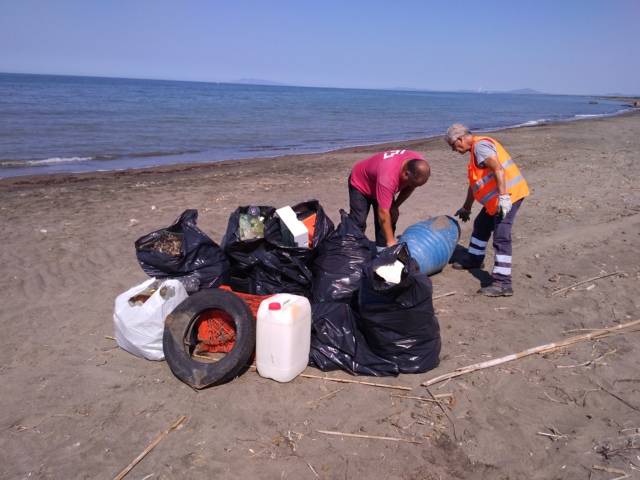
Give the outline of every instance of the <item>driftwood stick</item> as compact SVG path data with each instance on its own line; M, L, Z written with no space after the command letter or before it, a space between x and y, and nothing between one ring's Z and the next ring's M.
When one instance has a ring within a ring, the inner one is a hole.
M400 390L410 391L413 389L411 387L390 385L368 382L364 381L360 381L322 376L307 374L300 374L300 377L318 379L331 381L343 383L349 383L365 385L377 387L382 388L399 389Z
M115 337L107 335L105 335L104 338L106 339L115 341L116 339Z
M347 387L342 387L338 389L330 392L314 400L311 400L306 402L308 405L312 405L318 403L323 400L334 396L345 388Z
M621 474L622 476L611 479L612 480L621 480L629 477L629 475L624 471L620 469L609 467L598 465L594 465L593 464L592 469L609 473Z
M575 283L567 287L556 290L551 293L551 296L555 296L568 291L578 286L600 279L606 278L612 276L618 276L623 275L626 273L621 271L616 272L604 274L594 277L581 281Z
M456 291L451 291L453 292L449 292L435 296L432 299L434 300L446 297L451 296L456 294Z
M397 398L410 399L433 403L437 403L439 402L438 398L439 396L438 395L434 395L435 398L428 398L420 396L415 396L396 394L391 394L391 397ZM447 398L451 395L446 395Z
M567 438L567 435L563 434L557 434L541 432L537 432L537 435L545 436L553 439L554 440L561 438Z
M435 400L438 406L443 413L449 421L451 423L452 431L455 440L458 440L455 427L455 424L444 407L440 401L436 399L427 386L426 390L430 397L434 400Z
M114 478L114 480L121 480L153 449L173 430L177 429L186 419L187 417L183 415L175 422L168 428L157 436L141 453Z
M317 432L329 435L334 435L347 437L360 438L380 440L394 441L399 442L404 442L417 444L421 444L422 442L414 440L405 439L394 437L378 436L359 434L354 434L335 431L331 431L317 430Z
M616 333L620 330L640 325L640 319L638 319L627 323L597 330L593 332L568 338L564 340L535 347L516 353L486 361L459 368L452 372L438 376L421 384L424 386L429 386L447 379L453 378L471 372L492 367L528 356L535 354L539 354L557 350L576 343L606 336Z

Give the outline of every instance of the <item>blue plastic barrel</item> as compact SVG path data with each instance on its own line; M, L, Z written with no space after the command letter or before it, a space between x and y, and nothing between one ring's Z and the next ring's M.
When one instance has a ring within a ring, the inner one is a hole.
M412 257L418 262L421 272L430 275L438 272L444 268L452 256L460 236L460 228L457 221L450 216L440 215L417 223L407 228L398 241L406 243Z

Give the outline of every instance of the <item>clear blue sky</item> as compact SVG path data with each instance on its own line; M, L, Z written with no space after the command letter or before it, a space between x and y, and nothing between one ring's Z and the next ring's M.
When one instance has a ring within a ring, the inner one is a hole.
M474 89L502 90L528 87L552 93L640 93L640 65L639 56L640 0L437 1L364 1L350 0L297 1L85 0L0 0L0 72L48 73L212 81L231 81L248 77L298 85L379 88L409 87L441 90Z

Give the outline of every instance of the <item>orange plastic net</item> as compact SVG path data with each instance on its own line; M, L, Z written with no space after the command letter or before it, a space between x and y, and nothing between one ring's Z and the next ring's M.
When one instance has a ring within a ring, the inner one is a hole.
M236 333L235 324L231 316L225 311L218 309L210 309L201 313L198 318L197 338L198 342L195 352L202 353L227 353L232 350L236 339ZM260 304L263 300L271 296L255 295L237 292L226 286L221 286L220 288L231 292L241 298L249 307L255 319L257 315L257 311Z

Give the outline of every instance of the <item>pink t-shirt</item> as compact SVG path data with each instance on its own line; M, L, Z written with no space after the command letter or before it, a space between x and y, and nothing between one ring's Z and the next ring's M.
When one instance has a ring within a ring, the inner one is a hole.
M390 209L395 195L400 189L400 176L403 165L405 161L415 159L424 159L422 155L414 151L408 150L392 150L379 153L358 162L354 166L351 173L351 185L366 196L377 200L379 207L386 209Z

